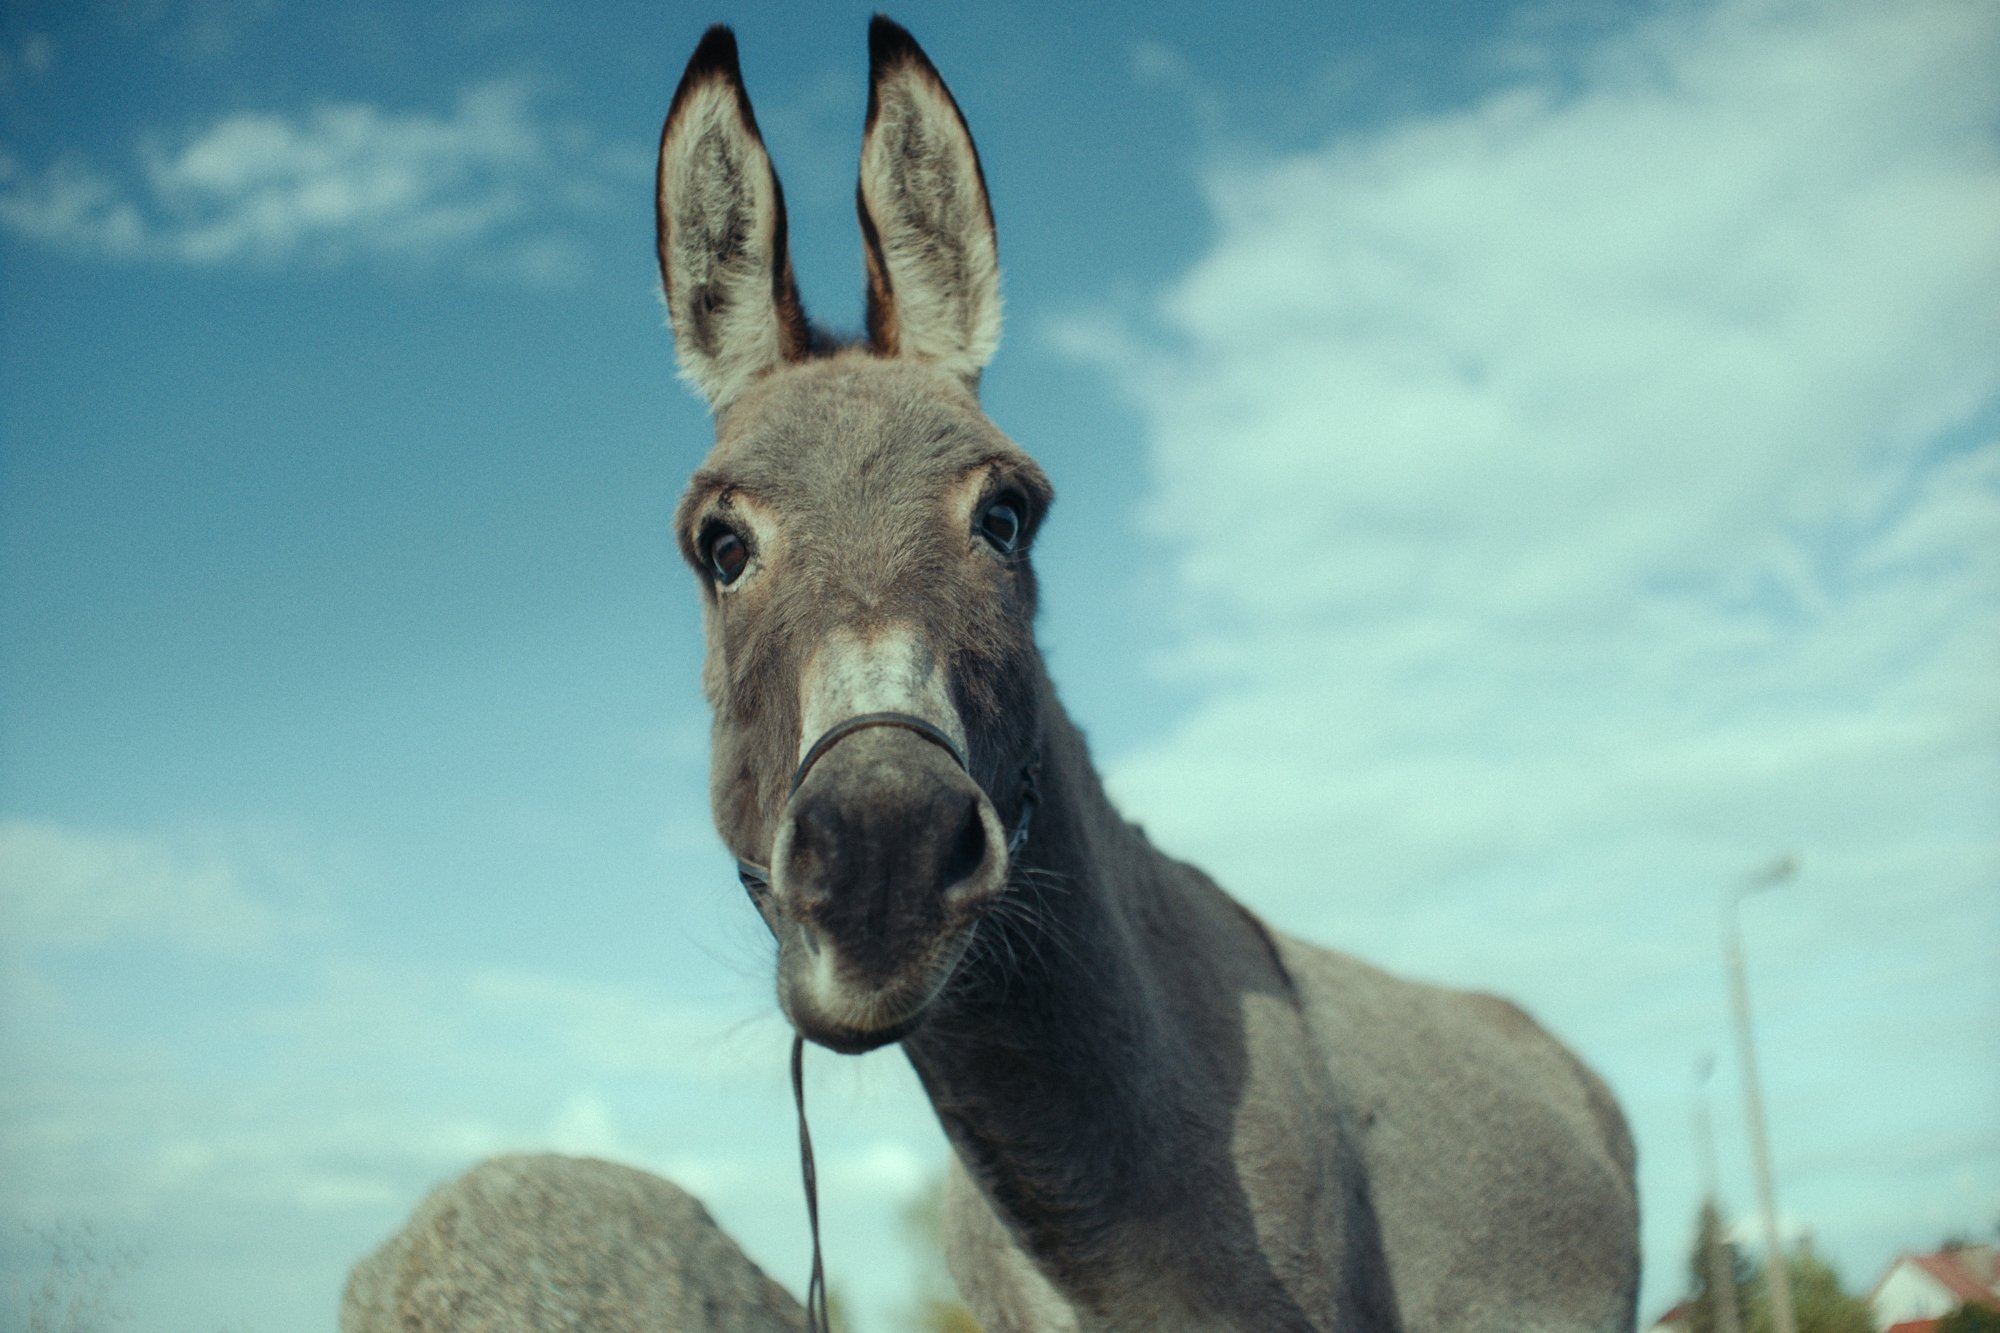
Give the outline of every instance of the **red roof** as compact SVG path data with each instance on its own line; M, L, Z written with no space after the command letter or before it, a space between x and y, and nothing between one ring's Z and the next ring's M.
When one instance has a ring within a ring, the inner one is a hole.
M2000 1308L2000 1301L1993 1289L1976 1278L1961 1261L1959 1255L1951 1251L1909 1258L1963 1304L1975 1304L1991 1308Z
M1900 1322L1889 1326L1882 1333L1933 1333L1942 1322L1942 1318L1933 1318Z
M1648 1326L1648 1330L1671 1329L1684 1327L1694 1306L1693 1299L1685 1299L1662 1313L1654 1323Z

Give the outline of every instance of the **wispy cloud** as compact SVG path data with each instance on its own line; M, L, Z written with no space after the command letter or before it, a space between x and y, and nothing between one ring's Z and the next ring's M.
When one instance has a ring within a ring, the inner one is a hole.
M526 83L494 80L464 90L448 111L392 110L364 103L328 103L299 114L237 112L181 135L150 134L136 144L129 163L113 166L70 155L38 166L0 149L0 224L25 237L103 258L167 260L193 264L336 263L361 259L451 261L485 271L544 281L572 276L584 259L568 223L601 210L639 174L637 160L609 149L581 127L539 117Z
M768 1003L692 998L671 977L614 983L541 969L370 955L353 933L300 909L339 881L338 856L299 850L266 833L217 831L202 838L85 830L44 821L0 819L0 1128L0 1264L25 1263L23 1235L78 1218L151 1256L136 1278L152 1301L222 1320L261 1308L310 1323L363 1249L392 1233L426 1191L495 1152L552 1151L604 1156L663 1173L700 1192L728 1229L776 1274L804 1273L795 1124L785 1078L790 1034ZM808 1062L811 1085L845 1113L817 1125L822 1176L841 1191L826 1200L829 1249L891 1289L902 1281L897 1208L931 1179L945 1148L907 1066L892 1052L864 1059ZM275 1268L261 1238L280 1231L292 1239L291 1257Z
M1771 1071L1801 1168L1990 1110L2000 1079L1979 1081L1985 1100L1907 1106L1894 1090L1865 1117L1809 1117L1827 1059L1901 1074L1898 1090L1963 1057L2000 1012L1989 961L2000 944L2000 697L1993 685L2000 619L2000 174L1993 138L2000 21L1982 7L1742 3L1671 8L1610 39L1547 55L1521 83L1474 106L1337 138L1308 153L1218 158L1205 173L1217 238L1201 261L1144 311L1084 316L1057 335L1120 379L1146 420L1154 467L1147 522L1177 578L1181 646L1160 667L1212 688L1179 731L1114 774L1127 808L1288 927L1421 972L1525 995L1619 1079L1645 1142L1654 1253L1670 1254L1687 1217L1686 1073L1700 1049L1725 1039L1713 962L1718 894L1733 875L1786 846L1805 850L1809 875L1787 900L1758 901L1760 983L1795 1040ZM1882 1239L1867 1195L1827 1179L1795 1181L1837 1240ZM1865 1029L1869 1014L1922 1023L1937 1041L1921 1048ZM1979 1180L2000 1184L2000 1140L1987 1135L1973 1164Z
M238 954L268 951L288 934L307 928L303 921L288 921L247 889L237 866L225 858L185 851L160 840L117 834L100 834L35 820L0 818L0 920L13 950L55 951L137 942L197 954Z
M663 1174L698 1193L730 1233L771 1271L796 1286L806 1267L795 1122L785 1083L785 1040L772 1033L760 1071L708 1078L698 1048L712 1046L732 1015L700 1022L652 987L615 987L552 974L364 964L320 950L292 950L265 972L228 959L172 984L223 987L234 999L225 1018L189 1018L167 1005L138 1032L98 1030L75 1017L93 998L60 977L40 996L11 987L0 1033L10 1077L0 1084L0 1172L8 1181L0 1259L19 1262L21 1230L77 1217L148 1250L151 1296L223 1320L276 1311L296 1325L321 1317L351 1263L397 1229L428 1190L496 1152L551 1151L606 1157ZM873 1275L874 1289L907 1289L898 1208L933 1179L945 1148L909 1071L892 1053L852 1062L809 1061L809 1079L841 1112L816 1124L830 1262ZM275 1230L291 1238L289 1269L275 1273L261 1237ZM633 1030L620 1036L605 1026L630 1019Z
M466 993L486 1021L510 1030L527 1031L594 1068L616 1075L646 1075L729 1085L766 1082L770 1071L783 1065L790 1032L768 1009L736 1014L716 1005L692 1004L653 994L547 974L484 969L466 978Z
M56 45L46 33L28 33L12 40L0 40L0 92L10 92L35 82L46 76L56 63Z

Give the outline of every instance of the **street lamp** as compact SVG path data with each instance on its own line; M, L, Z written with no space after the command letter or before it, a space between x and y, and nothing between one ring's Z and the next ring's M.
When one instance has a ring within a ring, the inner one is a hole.
M1724 945L1746 1103L1746 1110L1767 1254L1767 1274L1775 1333L1797 1333L1788 1268L1780 1243L1764 1114L1757 1073L1738 909L1741 900L1751 894L1774 888L1794 878L1799 870L1796 858L1788 855L1757 871L1724 896Z
M1716 1333L1741 1333L1742 1327L1738 1308L1734 1268L1728 1257L1723 1236L1723 1216L1719 1200L1714 1148L1707 1093L1714 1062L1712 1055L1704 1055L1697 1065L1696 1074L1695 1128L1705 1202L1704 1213L1713 1212L1713 1224L1705 1220L1701 1230L1706 1233L1706 1250L1700 1261L1705 1265Z

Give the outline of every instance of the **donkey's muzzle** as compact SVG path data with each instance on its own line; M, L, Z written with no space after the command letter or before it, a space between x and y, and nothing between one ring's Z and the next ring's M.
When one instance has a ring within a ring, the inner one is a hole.
M794 791L775 841L771 891L775 907L793 929L780 931L780 993L788 1012L804 1034L839 1049L868 1049L908 1032L948 979L975 919L1003 890L1006 870L1005 838L990 801L947 749L901 726L878 726L848 734L813 763Z

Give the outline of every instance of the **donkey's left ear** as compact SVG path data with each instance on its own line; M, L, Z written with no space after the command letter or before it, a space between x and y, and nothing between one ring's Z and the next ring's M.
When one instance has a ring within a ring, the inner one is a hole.
M913 356L934 361L973 387L997 348L1001 323L997 243L991 208L976 148L958 107L933 65L905 29L878 14L870 25L871 82L857 197L868 275L867 320L871 343L879 354Z

